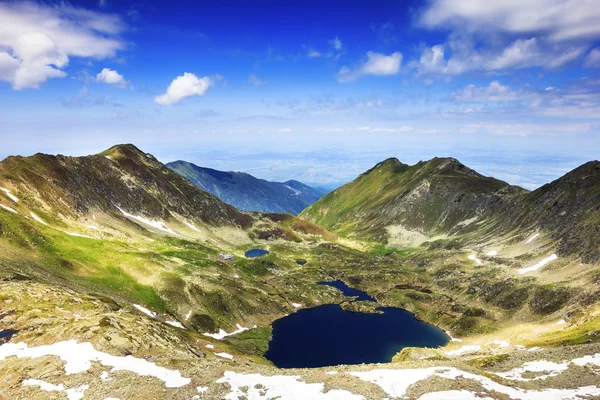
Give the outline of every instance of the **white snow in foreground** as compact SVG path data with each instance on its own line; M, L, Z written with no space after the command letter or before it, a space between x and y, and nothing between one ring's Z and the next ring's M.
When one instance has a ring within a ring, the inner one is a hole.
M474 261L477 265L481 265L482 263L483 262L479 259L478 259L476 254L472 254L467 257L470 260Z
M303 304L297 303L291 303L291 305L295 308L299 308L303 307Z
M165 232L178 236L173 230L167 227L163 221L153 221L143 217L134 215L126 212L118 206L117 208L123 215L127 217L135 220L144 224Z
M157 318L158 314L145 308L145 307L135 304L132 305L141 312L153 318Z
M47 225L48 224L44 221L38 216L32 212L30 212L31 217L38 222L41 223L45 225Z
M517 271L519 274L523 274L540 269L541 268L548 263L557 259L558 259L557 255L556 254L552 254L552 255L542 260L536 264L532 266L525 268L520 269Z
M538 237L541 235L538 233L537 233L533 235L524 243L528 244L530 243Z
M5 188L0 188L0 190L1 190L6 193L7 196L12 200L17 203L19 202L19 199L10 192L11 191Z
M506 372L493 372L494 374L509 380L525 381L542 380L558 375L568 369L570 365L585 366L589 365L600 366L600 352L594 355L590 355L559 363L543 360L534 361L523 364L523 366ZM530 378L525 378L522 376L526 373L546 373L546 374Z
M464 390L448 390L450 391L431 392L423 395L417 400L494 400L490 397L481 397L475 393Z
M209 388L206 386L199 386L196 388L197 392L202 393L203 393L207 392Z
M563 399L573 399L588 396L600 396L600 388L593 386L588 386L575 389L545 389L541 391L520 389L500 384L486 377L474 374L452 367L430 367L432 368L412 369L381 369L363 372L350 372L350 374L362 380L376 384L391 397L403 397L410 386L422 380L435 376L453 380L460 378L473 380L478 382L487 390L503 394L513 399L532 400ZM441 399L444 397L423 397L427 399ZM469 399L473 397L465 397Z
M216 356L227 359L232 360L233 358L234 357L230 354L223 352L219 352L221 353L214 353Z
M12 208L9 207L4 205L0 204L0 207L8 211L12 212L16 214L18 214L18 212Z
M446 351L445 354L452 356L457 356L465 354L472 353L479 351L482 347L479 345L466 345L457 349L449 351Z
M65 362L65 374L70 375L80 373L89 370L93 361L98 362L102 365L113 367L110 373L121 370L133 372L141 376L152 376L163 381L168 388L180 387L189 384L191 380L182 376L179 371L165 368L148 361L130 356L123 357L115 356L95 350L91 343L78 343L74 340L70 340L42 346L29 348L27 344L22 342L17 344L9 343L0 346L0 362L11 355L20 358L35 358L47 356L56 356Z
M496 251L490 251L486 253L486 256L491 256L489 257L497 255L499 253Z
M175 327L183 329L186 329L180 322L176 321L164 321L168 324Z
M228 336L231 336L240 333L249 329L249 328L242 327L240 324L236 324L236 325L238 329L230 333L228 333L222 329L220 329L218 333L204 333L205 336L208 336L218 340L222 340L224 338Z
M68 400L79 400L84 398L84 393L89 387L88 385L84 385L74 388L69 389L65 389L63 384L58 385L54 385L44 381L35 379L28 379L23 381L22 386L39 386L40 389L47 392L51 392L56 391L61 392L65 392Z
M249 400L273 399L278 398L284 400L364 400L363 396L357 395L347 391L335 389L324 392L325 383L308 383L300 381L300 376L287 376L283 375L275 376L265 376L258 374L246 374L230 371L226 371L223 377L215 381L218 383L226 383L230 385L231 391L223 398L226 400L236 400L243 396Z

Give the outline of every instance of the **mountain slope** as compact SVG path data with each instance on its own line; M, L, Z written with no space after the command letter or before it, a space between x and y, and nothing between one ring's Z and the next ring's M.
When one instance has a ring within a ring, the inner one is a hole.
M380 163L348 184L327 195L302 213L302 217L330 229L347 235L355 232L360 236L382 239L389 235L389 230L394 226L401 226L410 231L425 235L433 235L454 230L467 220L488 211L501 199L521 195L525 190L495 179L483 176L451 158L437 158L410 166L402 163L394 157Z
M176 161L165 165L189 180L200 188L218 197L225 202L232 205L241 210L280 213L288 213L296 215L323 196L323 192L293 180L282 182L272 182L256 178L246 173L238 172L226 172L200 167L184 161Z
M464 242L477 243L507 237L520 237L540 231L547 235L553 244L549 246L564 255L579 255L584 262L596 262L600 260L600 163L595 161L584 164L559 179L532 192L479 174L453 159L436 158L410 166L395 159L388 159L361 175L352 182L332 192L305 210L300 216L325 228L346 236L356 236L405 247L417 245L431 239L463 235Z
M141 151L132 145L117 145L100 154L82 157L55 156L39 154L29 157L9 157L0 163L0 186L23 200L20 204L7 197L5 205L12 204L12 208L27 207L29 211L56 223L65 219L78 220L85 216L91 217L94 213L103 213L122 217L125 213L134 214L155 221L205 224L211 226L232 226L249 227L252 221L251 217L224 203L214 196L198 189L186 180L166 167L152 156Z

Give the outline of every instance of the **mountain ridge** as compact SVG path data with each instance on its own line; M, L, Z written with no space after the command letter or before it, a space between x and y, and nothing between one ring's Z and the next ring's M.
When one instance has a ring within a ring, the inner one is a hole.
M245 172L221 171L210 168L201 167L189 162L178 160L165 165L183 176L200 188L216 196L239 209L245 211L299 214L302 210L320 198L324 193L296 180L290 180L283 182L275 182L257 178Z

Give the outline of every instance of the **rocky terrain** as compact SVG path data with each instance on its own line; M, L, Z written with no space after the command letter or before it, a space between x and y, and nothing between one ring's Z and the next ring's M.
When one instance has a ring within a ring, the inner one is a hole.
M133 145L119 145L97 155L82 157L49 156L9 157L0 164L0 398L19 399L277 399L368 399L401 398L440 399L581 399L600 398L600 273L598 269L598 162L589 163L532 193L479 174L452 159L436 159L410 167L390 158L326 197L298 216L242 212L200 189ZM273 321L302 308L337 303L352 311L374 312L373 305L363 302L350 303L337 289L314 283L337 278L377 299L377 305L407 308L420 319L445 329L453 339L442 349L403 349L389 363L308 369L277 369L264 358ZM244 251L257 247L267 249L271 254L255 259L244 258ZM234 259L223 260L218 253L231 253Z

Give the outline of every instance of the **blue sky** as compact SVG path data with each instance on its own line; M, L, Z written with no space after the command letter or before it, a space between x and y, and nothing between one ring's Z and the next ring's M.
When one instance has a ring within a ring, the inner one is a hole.
M535 188L586 161L598 158L600 105L600 4L587 0L508 0L496 2L469 0L369 1L273 1L131 2L104 1L42 2L0 1L0 156L41 152L77 155L96 153L116 143L130 142L166 161L182 159L213 168L243 170L268 179L297 179L314 184L335 185L349 180L379 161L392 155L409 164L436 156L453 156L482 172L528 188Z

